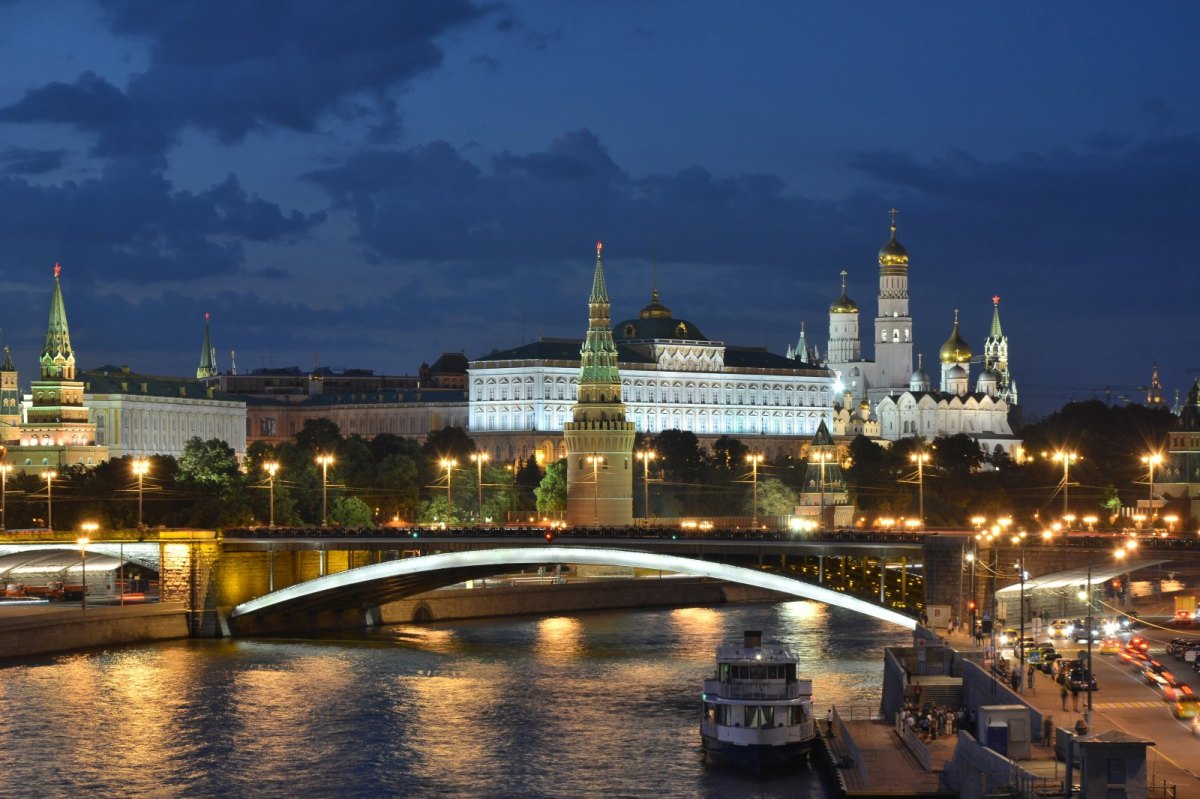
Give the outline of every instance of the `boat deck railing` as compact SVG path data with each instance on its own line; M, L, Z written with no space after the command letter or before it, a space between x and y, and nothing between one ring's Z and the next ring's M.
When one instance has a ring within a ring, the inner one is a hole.
M733 699L756 699L769 700L792 699L801 697L801 683L796 682L784 684L777 681L732 681L724 682L714 679L709 679L704 682L704 690L706 694L715 695Z

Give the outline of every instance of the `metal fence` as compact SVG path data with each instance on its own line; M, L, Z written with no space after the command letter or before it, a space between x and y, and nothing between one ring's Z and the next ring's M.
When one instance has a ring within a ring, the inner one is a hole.
M932 771L932 757L930 751L915 733L906 724L901 714L897 713L895 719L895 730L905 745L927 772Z

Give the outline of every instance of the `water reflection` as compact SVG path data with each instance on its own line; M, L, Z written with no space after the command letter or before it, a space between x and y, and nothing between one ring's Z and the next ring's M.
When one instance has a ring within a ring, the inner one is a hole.
M257 796L656 796L822 796L824 790L812 774L800 773L759 781L709 769L700 760L697 709L701 680L711 672L715 648L754 628L798 651L802 670L813 677L819 703L878 702L882 645L906 641L908 634L870 618L808 602L782 604L604 613L395 628L348 639L179 642L27 661L0 670L0 795L142 795L194 797Z

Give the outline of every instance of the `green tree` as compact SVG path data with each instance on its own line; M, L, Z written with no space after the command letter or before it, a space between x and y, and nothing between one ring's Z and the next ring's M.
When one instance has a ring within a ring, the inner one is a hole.
M794 514L797 503L797 493L777 478L770 477L765 479L760 479L758 483L758 516L782 516ZM753 490L746 498L745 510L751 516L754 512Z
M565 511L567 506L567 461L563 459L548 466L545 475L540 484L535 490L537 501L537 511L543 513L555 513Z
M338 425L329 419L319 418L306 420L300 432L296 433L295 440L296 446L314 458L317 453L332 453L336 451L342 439Z
M240 466L235 451L226 443L218 439L211 439L204 441L197 437L193 437L185 445L184 450L179 459L179 482L205 486L214 486L229 487L239 481L241 476Z
M330 510L330 518L332 523L340 527L357 528L373 526L372 508L360 498L352 496L341 496L334 501Z

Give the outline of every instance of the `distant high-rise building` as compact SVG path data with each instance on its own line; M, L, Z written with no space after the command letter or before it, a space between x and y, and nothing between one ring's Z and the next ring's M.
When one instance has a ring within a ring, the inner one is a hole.
M567 522L577 526L604 525L627 525L632 523L632 453L636 426L626 419L618 361L610 320L610 305L603 269L601 244L597 242L596 261L592 289L588 300L589 327L579 355L581 359L576 402L572 411L572 420L564 424L564 437L567 449L568 473Z

